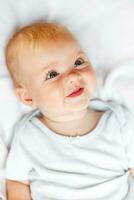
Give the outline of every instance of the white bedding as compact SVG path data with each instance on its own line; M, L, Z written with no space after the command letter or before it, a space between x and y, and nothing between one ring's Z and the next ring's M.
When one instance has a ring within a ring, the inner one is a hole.
M0 26L0 64L1 68L0 73L0 88L1 92L0 99L0 110L1 114L0 119L0 125L2 129L0 136L1 136L0 144L2 148L0 147L1 156L0 163L1 168L3 168L3 163L7 154L7 150L4 144L9 147L11 142L13 127L15 123L23 113L28 111L29 109L23 105L16 99L11 81L5 66L4 55L4 48L8 38L14 29L18 26L22 26L36 20L40 20L41 19L51 21L56 21L68 26L77 37L85 50L97 72L98 76L98 85L95 97L100 97L104 99L113 99L128 106L132 109L134 108L134 0L67 0L16 0L18 1L10 0L0 0L0 17L1 21ZM5 190L1 187L0 187L1 194Z

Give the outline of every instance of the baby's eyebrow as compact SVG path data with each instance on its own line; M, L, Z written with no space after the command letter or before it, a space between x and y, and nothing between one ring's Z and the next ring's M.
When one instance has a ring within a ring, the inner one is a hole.
M85 55L85 52L81 50L81 51L78 52L77 55Z

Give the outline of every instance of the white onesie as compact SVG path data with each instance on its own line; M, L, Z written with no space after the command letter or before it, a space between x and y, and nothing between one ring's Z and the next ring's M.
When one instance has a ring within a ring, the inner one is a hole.
M58 135L44 125L37 117L39 115L39 111L34 111L24 117L16 126L15 135L9 156L7 162L6 178L19 181L28 180L30 181L32 200L134 200L134 182L129 174L129 168L134 168L134 118L128 109L124 107L112 102L93 101L89 103L95 110L105 110L105 111L95 129L91 132L83 136L77 137L69 137Z

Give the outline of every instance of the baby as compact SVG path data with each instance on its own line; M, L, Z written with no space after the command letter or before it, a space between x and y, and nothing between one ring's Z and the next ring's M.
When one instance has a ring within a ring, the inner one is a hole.
M15 134L7 162L6 176L7 180L7 192L9 200L113 200L134 200L134 183L131 179L130 170L133 175L134 161L134 118L130 112L124 107L112 102L104 102L100 100L93 100L93 96L96 86L96 74L90 62L78 42L69 30L65 27L61 25L53 23L34 23L17 31L7 44L6 53L6 57L7 65L15 86L16 94L23 103L36 109L24 116L16 126L15 130Z

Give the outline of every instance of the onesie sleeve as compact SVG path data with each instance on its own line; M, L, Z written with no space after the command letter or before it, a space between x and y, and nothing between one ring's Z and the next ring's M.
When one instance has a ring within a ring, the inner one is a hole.
M134 168L134 113L128 109L126 107L124 110L124 118L125 118L123 127L121 133L122 131L123 140L123 144L125 148L126 158L127 158L128 168Z
M22 181L29 180L28 176L31 169L32 169L31 165L27 151L27 147L26 147L24 139L25 137L23 139L23 131L25 131L18 126L16 126L15 133L15 135L12 143L11 146L7 160L6 167L6 179L14 180L18 181Z

